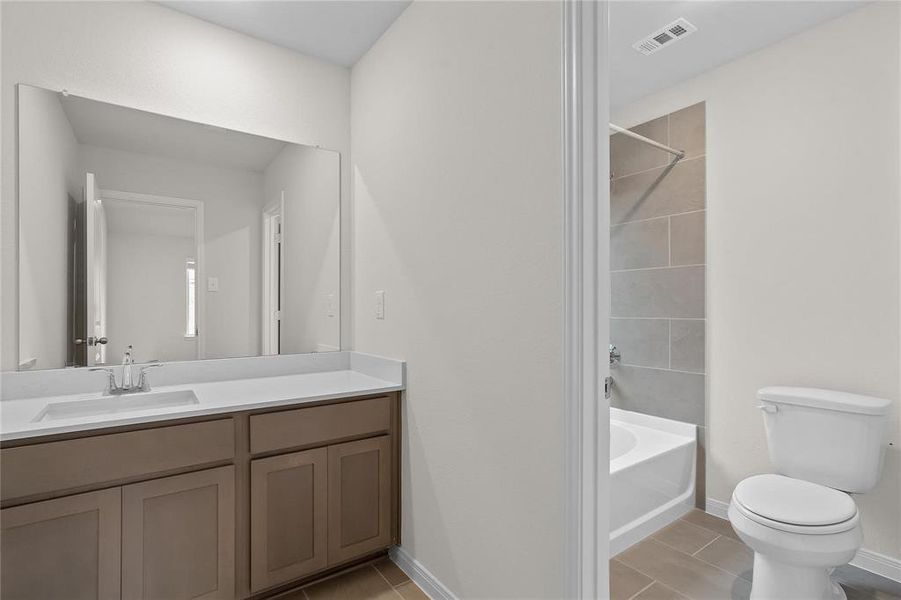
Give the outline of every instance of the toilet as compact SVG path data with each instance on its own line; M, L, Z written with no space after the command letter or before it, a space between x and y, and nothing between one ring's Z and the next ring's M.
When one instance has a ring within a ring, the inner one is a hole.
M880 479L888 430L889 400L821 389L788 387L769 387L759 390L758 397L764 418L769 455L777 473L756 475L743 480L734 489L727 515L737 534L755 552L751 600L845 600L845 592L829 577L832 569L850 562L863 542L859 513L851 493L861 493L872 489Z

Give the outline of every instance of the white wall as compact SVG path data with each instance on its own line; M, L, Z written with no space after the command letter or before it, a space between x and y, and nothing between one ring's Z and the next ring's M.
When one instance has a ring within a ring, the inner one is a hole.
M205 277L219 278L219 292L206 292L206 281L199 282L198 292L206 295L206 324L200 335L206 338L206 358L249 356L260 354L260 323L261 209L263 201L263 180L260 172L202 165L166 158L85 145L81 145L79 155L82 170L94 173L100 189L166 196L204 202Z
M899 376L899 123L899 3L875 3L674 87L643 99L613 115L618 125L629 126L702 100L707 102L708 180L708 414L709 439L707 496L727 503L737 482L750 474L771 471L761 417L755 402L755 390L766 385L801 385L840 389L895 399L891 441L883 480L877 490L857 498L863 517L866 549L901 559L901 424L898 420Z
M107 329L108 333L107 360L113 363L119 362L127 344L134 344L134 357L137 362L147 362L154 359L167 361L192 360L196 358L196 338L185 338L186 306L186 261L194 255L195 247L193 238L168 235L152 235L110 230L108 241Z
M17 272L15 255L16 207L16 140L15 83L27 83L53 89L65 89L82 96L266 136L322 146L347 154L349 150L349 71L184 15L150 2L3 2L0 56L0 123L2 160L0 198L2 252L0 291L0 366L4 371L17 367ZM349 170L342 173L342 188L348 190ZM343 240L349 250L349 234Z
M287 145L267 167L263 174L264 196L267 202L278 199L284 190L283 241L284 277L282 284L281 353L293 353L336 350L340 347L340 324L337 312L340 292L339 179L340 156L333 152L303 146ZM329 296L333 297L333 312L329 314Z
M562 357L563 232L561 95L562 3L414 2L352 70L352 115L355 222L355 348L408 360L408 386L403 407L402 546L460 598L557 598L563 595L563 535L564 525ZM386 290L386 320L374 320L374 291Z
M77 141L56 94L23 86L19 100L21 116L20 124L22 135L19 151L23 167L19 181L22 220L20 226L19 264L24 268L21 282L19 339L10 335L13 347L18 344L23 362L35 358L34 369L61 368L66 364L70 333L68 323L68 288L69 196L81 202L83 182L79 186L77 164ZM11 231L15 234L15 222Z

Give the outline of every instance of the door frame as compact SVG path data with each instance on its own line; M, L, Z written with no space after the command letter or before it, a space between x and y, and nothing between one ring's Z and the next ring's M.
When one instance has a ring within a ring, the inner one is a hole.
M204 201L174 197L104 189L98 189L98 197L102 200L114 200L143 204L193 209L194 213L195 271L195 320L197 332L196 337L196 359L204 359L206 355L205 339L206 335L205 319L206 313L205 307L206 293L205 279L204 234Z
M609 362L604 360L609 337L609 135L609 68L607 55L608 7L606 1L571 0L564 3L563 59L564 137L564 340L565 548L564 557L567 598L609 598L609 403L605 400L604 383L609 371Z
M281 316L276 317L276 311L280 311L284 297L285 254L284 250L285 230L285 191L281 190L277 199L264 206L262 213L262 217L261 316L261 355L275 355L280 353L280 329ZM276 239L276 230L273 225L276 221L280 226L280 239ZM278 248L279 260L274 262L274 248ZM278 268L278 278L273 277L276 264Z

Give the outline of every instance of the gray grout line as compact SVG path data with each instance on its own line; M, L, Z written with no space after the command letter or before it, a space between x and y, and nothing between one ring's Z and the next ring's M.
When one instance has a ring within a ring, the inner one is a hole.
M704 321L707 319L704 317L632 317L610 316L609 318L612 320L677 320L700 321Z
M614 178L609 181L613 182L630 177L651 172L657 170L665 169L669 163L666 164L639 171L631 172L627 174L618 176L614 173ZM694 156L681 158L678 164L680 164L701 158L705 158L707 154L702 154Z
M617 273L639 271L662 270L668 270L684 268L689 268L706 267L706 263L698 263L696 264L672 265L625 269L611 269L609 273Z
M619 364L623 366L627 366L633 368L649 369L654 370L678 373L696 375L703 375L707 374L703 371L689 371L669 368L661 367L656 367L620 362Z
M658 216L615 223L611 223L610 226L612 228L624 225L639 223L662 219L667 219L673 217L704 212L708 210L706 208L692 210Z
M716 537L693 553L692 556L695 556L703 550L709 546L722 537L723 537L722 534L716 534ZM710 531L705 528L701 528L701 529L705 529L706 531ZM717 532L712 532L715 533Z
M398 597L403 598L403 597L393 584L384 576L378 568L371 564L371 567L388 585L391 589Z
M654 538L652 533L650 539L687 557L689 557L702 563L716 569L729 576L746 581L751 581L739 575L729 572L721 567L707 561L692 554L689 554L662 541L656 538ZM721 537L722 534L716 534ZM688 523L692 525L694 524ZM647 574L643 573L647 576Z
M627 600L631 600L639 595L646 590L652 586L653 586L656 581L652 579L650 583L649 583L634 594L627 599Z

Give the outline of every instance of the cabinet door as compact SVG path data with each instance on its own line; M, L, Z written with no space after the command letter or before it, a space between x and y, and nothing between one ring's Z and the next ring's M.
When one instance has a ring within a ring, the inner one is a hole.
M51 598L107 600L120 597L120 489L114 488L0 510L2 529L0 537L0 595L4 600L25 599L45 600Z
M164 599L168 600L234 598L235 547L234 466L219 468L154 480L123 487L122 504L123 508L122 595L129 600L142 599Z
M326 567L327 503L328 484L327 473L327 448L311 450L251 461L251 587L256 591L295 579Z
M328 447L329 479L329 507L328 556L330 565L340 563L390 545L391 541L391 478L390 441L388 436L383 436Z

